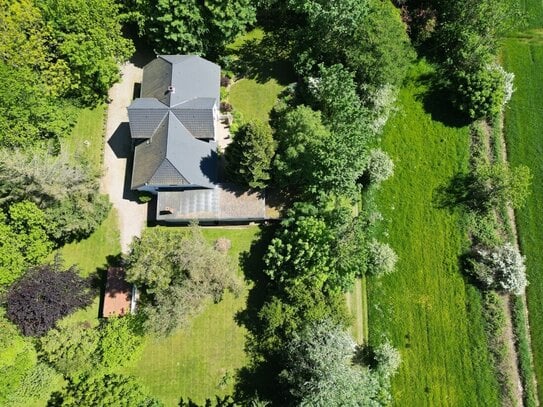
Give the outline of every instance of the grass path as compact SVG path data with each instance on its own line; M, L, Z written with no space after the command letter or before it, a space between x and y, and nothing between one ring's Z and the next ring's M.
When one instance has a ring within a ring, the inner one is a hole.
M368 308L367 303L366 280L365 279L357 279L351 292L346 293L346 297L347 307L353 318L353 323L351 329L352 334L358 344L365 344L368 340L368 313L367 315Z
M479 291L465 283L459 269L458 259L469 243L456 215L435 206L436 189L448 183L455 173L466 169L468 160L469 136L467 127L450 127L436 121L425 110L424 105L432 108L434 117L447 118L448 111L440 109L440 99L426 99L426 86L416 81L418 76L401 91L399 98L400 111L388 123L383 140L383 147L394 159L396 166L394 177L383 185L376 197L377 205L385 217L381 239L388 241L399 256L397 272L380 280L368 279L370 342L380 342L386 335L400 350L403 361L399 373L393 381L393 397L397 406L483 406L498 405L499 390L486 342L481 311L481 297Z

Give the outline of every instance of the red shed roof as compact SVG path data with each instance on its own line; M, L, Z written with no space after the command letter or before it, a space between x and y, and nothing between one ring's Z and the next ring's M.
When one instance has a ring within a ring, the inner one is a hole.
M103 317L108 317L116 315L119 316L124 315L130 312L132 292L132 286L125 279L124 269L120 267L108 267L107 278L103 306Z

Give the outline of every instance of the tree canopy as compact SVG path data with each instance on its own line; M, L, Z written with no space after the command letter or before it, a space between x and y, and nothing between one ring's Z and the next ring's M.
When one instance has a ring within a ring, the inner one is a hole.
M29 270L20 280L10 287L7 296L7 317L18 326L25 335L34 336L41 336L54 326L59 319L71 313L76 309L87 306L91 303L93 297L89 289L88 282L79 277L74 268L64 270L60 270L60 262L54 264L36 267Z
M193 225L187 234L177 234L158 229L152 229L145 232L142 237L133 243L132 250L127 262L127 281L138 285L142 291L141 312L145 317L144 328L161 335L167 335L177 328L187 323L191 317L200 312L208 298L218 303L226 290L238 293L239 285L233 266L225 254L219 251L206 241L197 226Z
M275 143L268 125L257 121L253 121L241 126L235 133L232 143L228 145L225 151L226 165L226 170L231 180L245 184L252 188L263 189L267 184L270 178L270 171L271 163L275 150Z

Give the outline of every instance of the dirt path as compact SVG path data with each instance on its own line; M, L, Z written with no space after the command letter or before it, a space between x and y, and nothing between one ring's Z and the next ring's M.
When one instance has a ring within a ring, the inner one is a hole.
M140 236L142 230L146 223L147 217L147 205L138 203L135 196L129 189L129 175L131 171L127 171L127 165L131 158L131 141L128 129L128 117L126 109L133 99L134 89L134 83L141 83L142 75L142 69L138 68L132 64L126 64L121 67L122 77L121 81L113 86L109 92L110 103L108 109L104 155L104 173L101 180L101 191L108 194L112 203L118 214L121 246L122 252L127 253L131 242L134 236Z
M505 318L505 328L500 340L506 348L506 352L498 363L498 369L506 372L512 383L502 383L502 385L507 387L506 393L510 393L511 399L504 399L504 406L512 406L523 407L523 386L520 374L518 362L518 355L515 342L515 338L512 320L511 305L510 295L501 295L502 301L502 308ZM484 153L490 164L499 161L506 162L506 156L498 157L494 157L490 143L492 131L491 127L486 121L481 123L482 128L484 132L484 136L480 141L484 149ZM513 227L514 232L516 238L516 232ZM503 140L503 133L501 137Z

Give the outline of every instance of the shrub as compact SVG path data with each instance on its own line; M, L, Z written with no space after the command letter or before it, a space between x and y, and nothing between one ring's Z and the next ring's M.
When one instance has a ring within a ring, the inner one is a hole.
M397 371L401 363L401 356L398 350L392 346L388 340L378 346L373 350L374 354L374 358L377 364L377 371L384 375L388 377L393 376Z
M151 193L145 192L139 192L138 194L138 198L137 198L139 203L146 203L150 202L153 198L153 196Z
M220 82L220 86L223 87L228 87L230 85L231 81L231 79L227 76L221 76Z
M497 115L503 106L510 99L512 92L512 76L508 74L498 64L490 64L473 71L458 71L453 74L452 86L456 94L454 99L454 103L459 110L465 113L472 119L477 119L486 117L491 118Z
M525 272L526 267L524 263L524 258L516 247L509 243L500 247L490 248L475 248L474 258L470 260L473 274L477 277L482 284L489 288L492 288L517 295L521 295L524 291L528 283Z
M366 170L368 174L369 181L374 184L378 184L386 180L392 176L394 171L394 164L391 158L385 152L380 149L375 149L370 152L368 163Z
M374 239L368 243L368 269L369 273L376 276L380 276L392 273L395 269L395 266L398 258L395 252L388 244L380 242Z
M225 238L221 238L217 239L214 244L214 246L215 250L222 253L226 253L231 247L231 243L230 239Z
M228 102L221 102L220 105L220 111L224 113L231 112L233 109L232 105Z

